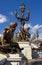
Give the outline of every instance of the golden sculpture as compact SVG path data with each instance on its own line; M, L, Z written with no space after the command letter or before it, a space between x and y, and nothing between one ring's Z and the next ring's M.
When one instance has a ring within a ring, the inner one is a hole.
M11 22L9 27L5 28L3 33L3 37L1 39L1 43L0 48L1 52L4 52L9 53L7 52L12 53L17 52L21 52L22 49L23 51L23 48L20 48L18 44L18 43L12 41L12 37L13 39L15 28L16 30L17 23L13 22Z

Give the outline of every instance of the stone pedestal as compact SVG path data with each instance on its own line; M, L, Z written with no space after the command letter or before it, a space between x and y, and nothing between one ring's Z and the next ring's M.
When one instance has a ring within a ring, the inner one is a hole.
M24 50L22 50L22 52L18 54L0 54L0 65L6 65L4 64L9 65L28 65L28 60L31 59L32 59L32 55L31 46L30 47L29 42L18 42L19 46L22 48L24 48Z
M23 58L19 57L19 54L0 54L0 65L22 65L22 60L21 59Z
M24 55L26 57L24 58L31 59L32 59L32 50L30 45L29 42L18 42L18 43L20 47L20 48L24 48L24 49L21 54L23 58Z

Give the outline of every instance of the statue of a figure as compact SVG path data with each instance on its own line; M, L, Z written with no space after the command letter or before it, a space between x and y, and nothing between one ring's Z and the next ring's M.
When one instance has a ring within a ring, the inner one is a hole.
M23 50L24 49L19 47L18 43L12 41L12 39L14 35L14 31L15 31L17 25L17 23L13 22L10 23L10 26L6 28L5 29L3 33L3 36L1 40L1 43L2 43L2 47L0 46L2 48L5 50L7 49L7 52L9 52L10 51L10 52L14 52L15 51L15 52L21 52L21 50ZM8 50L9 49L9 50ZM11 50L11 51L10 50Z
M24 29L25 22L22 22L24 23L20 26L19 35L19 41L24 40L24 41L28 41L30 37L30 35L29 31L30 27L29 27L26 29Z
M20 27L19 34L19 40L25 40L24 30L24 26L25 22L24 21Z
M28 9L26 17L25 15L24 17L25 5L26 4L22 3L20 5L21 14L21 18L19 15L17 10L14 11L16 12L14 12L16 17L21 24L19 31L19 41L23 41L22 40L26 41L27 37L29 38L30 36L30 34L27 34L30 32L27 33L25 29L24 31L24 26L26 21L29 21L30 15L30 9Z
M25 40L28 41L29 41L30 36L31 36L29 32L30 27L29 27L25 30L24 35L25 33Z

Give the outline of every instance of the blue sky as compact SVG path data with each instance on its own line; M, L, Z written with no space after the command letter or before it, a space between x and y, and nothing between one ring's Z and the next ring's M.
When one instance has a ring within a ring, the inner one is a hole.
M30 8L30 20L26 23L32 25L33 27L38 26L38 29L40 27L40 34L42 34L42 0L0 0L0 35L4 29L5 27L9 26L9 24L11 21L14 21L18 23L18 26L16 30L16 33L18 31L18 28L20 26L20 23L18 21L15 16L15 17L14 12L17 9L19 14L20 14L20 9L19 8L20 5L23 2L26 5L26 9L25 12L27 12L27 10ZM27 14L27 13L26 14ZM40 26L41 26L41 27Z

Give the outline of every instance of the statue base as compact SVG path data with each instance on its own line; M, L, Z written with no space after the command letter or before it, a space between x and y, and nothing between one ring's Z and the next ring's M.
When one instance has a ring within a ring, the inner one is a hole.
M22 57L19 57L19 54L18 54L0 54L0 65L22 65L22 59L21 61Z
M31 45L30 47L29 42L18 42L18 43L20 47L20 48L24 48L24 51L23 49L21 53L13 54L4 54L0 53L0 65L6 65L4 64L9 65L26 65L27 64L28 65L28 60L31 59L32 59L32 54Z
M30 45L29 42L18 42L18 43L20 47L20 48L24 48L24 50L22 50L21 54L23 58L25 55L25 58L30 59L32 59L32 50Z

